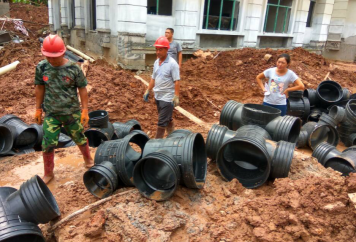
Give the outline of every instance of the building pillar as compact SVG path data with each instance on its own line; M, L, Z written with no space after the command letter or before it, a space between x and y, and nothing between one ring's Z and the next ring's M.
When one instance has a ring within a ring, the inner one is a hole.
M48 0L48 8L49 20L50 28L51 32L55 32L60 29L61 22L60 19L60 0Z
M246 13L245 20L244 29L243 29L245 33L244 44L245 47L256 47L257 45L258 39L258 35L260 31L262 21L262 16L264 16L263 12L262 12L265 1L261 0L247 0Z
M298 3L296 14L295 23L293 32L294 38L293 36L292 46L295 47L302 47L303 45L304 35L306 30L306 26L309 10L310 4L310 0L300 0Z
M318 49L320 49L324 48L327 39L328 33L328 29L330 24L332 12L333 12L334 0L321 0L317 1L316 6L313 23L313 31L311 40L310 45Z
M181 43L185 48L192 48L195 46L196 36L197 29L199 29L198 25L199 21L200 1L183 0L179 1L173 1L174 5L173 9L174 9L175 22L174 27L175 32L174 35L174 39Z
M141 70L145 69L145 54L132 54L132 48L136 46L144 46L146 41L147 25L146 27L147 19L147 0L134 0L130 1L124 0L117 0L117 12L116 17L118 37L117 42L118 52L118 56L117 60L119 65L126 69L130 69Z

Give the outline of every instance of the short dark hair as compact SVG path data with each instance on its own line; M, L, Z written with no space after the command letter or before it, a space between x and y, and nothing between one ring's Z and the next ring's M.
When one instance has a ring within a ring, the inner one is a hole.
M167 28L167 30L170 30L173 35L174 33L174 29L172 28Z
M279 55L277 59L278 60L281 58L285 58L285 59L287 62L287 64L290 64L291 60L290 55L285 53L284 53L280 55Z

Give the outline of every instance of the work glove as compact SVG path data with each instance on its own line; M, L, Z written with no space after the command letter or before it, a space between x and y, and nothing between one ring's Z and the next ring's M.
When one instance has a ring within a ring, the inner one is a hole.
M147 89L144 94L143 97L144 101L147 102L148 102L149 96L150 91Z
M42 109L36 109L36 111L34 117L35 120L38 125L41 125L42 123L42 113L43 113Z
M176 94L172 100L174 107L179 106L179 96L176 96Z
M83 126L87 126L87 125L89 121L88 109L82 109L81 116L81 122Z

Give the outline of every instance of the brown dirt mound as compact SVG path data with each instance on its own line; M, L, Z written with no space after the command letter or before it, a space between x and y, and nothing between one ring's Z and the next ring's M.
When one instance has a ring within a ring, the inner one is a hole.
M292 62L290 68L301 78L307 88L316 88L330 70L329 63L322 56L311 53L301 48L297 48L292 50L281 50L244 48L237 50L222 52L215 58L192 58L183 64L181 74L182 98L181 102L183 108L194 110L197 116L208 122L217 121L218 117L215 116L216 110L216 106L221 108L228 100L234 100L244 103L261 103L263 99L262 93L255 80L256 76L260 73L269 68L274 67L278 56L283 53L291 54ZM355 73L341 70L334 68L330 74L330 78L339 82L342 86L353 90L356 77ZM271 59L267 62L263 59L266 54L272 55ZM219 53L215 52L214 57Z

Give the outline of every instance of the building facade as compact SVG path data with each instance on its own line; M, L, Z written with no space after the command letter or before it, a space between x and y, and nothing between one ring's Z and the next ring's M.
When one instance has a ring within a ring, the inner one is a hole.
M102 56L116 62L126 69L144 69L146 65L154 60L154 50L152 45L158 37L164 35L165 29L169 27L175 29L174 38L182 44L184 53L190 53L199 48L224 49L246 47L267 48L280 48L307 47L321 52L329 58L354 61L356 52L356 17L351 9L356 10L356 0L187 0L48 0L49 19L52 30L61 33L66 42L74 47L98 56Z

